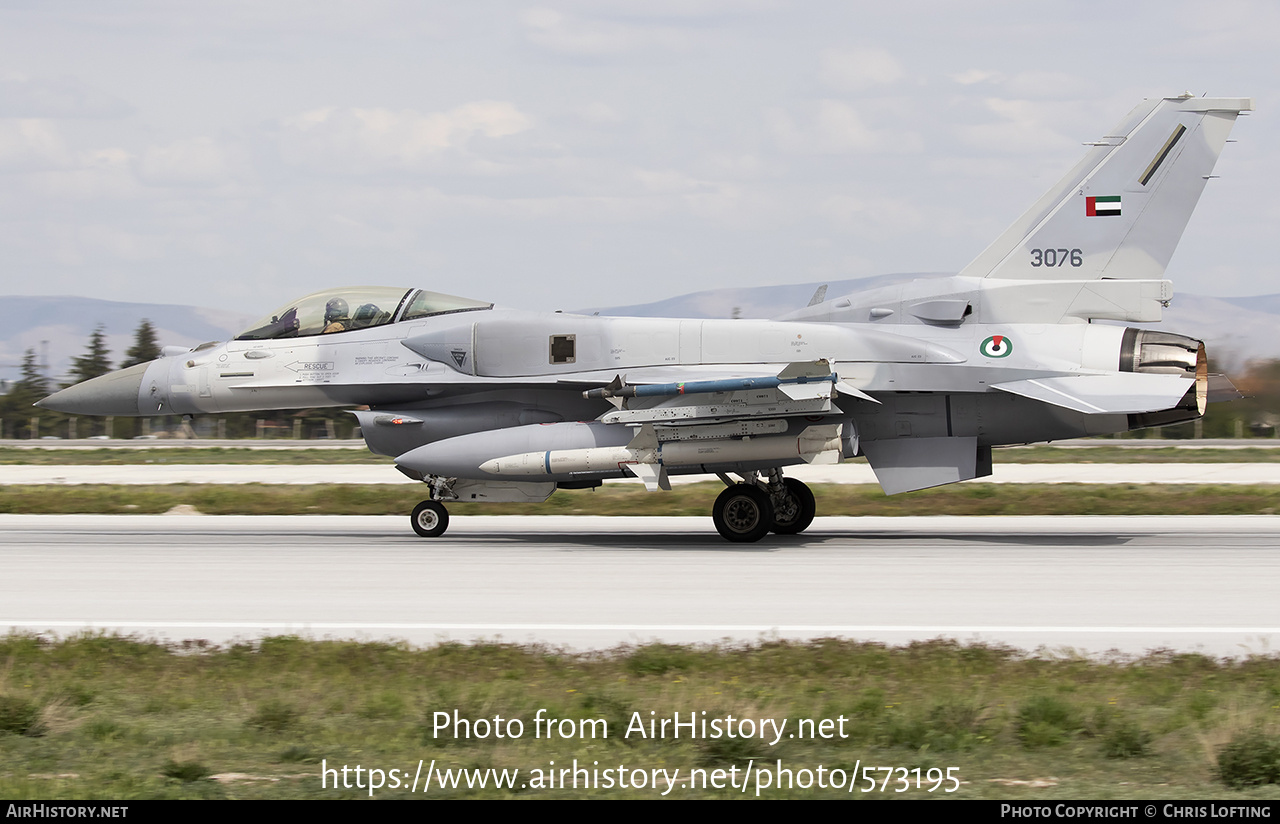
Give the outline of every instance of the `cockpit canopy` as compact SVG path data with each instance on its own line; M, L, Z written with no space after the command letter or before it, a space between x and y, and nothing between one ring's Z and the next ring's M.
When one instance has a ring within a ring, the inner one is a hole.
M422 290L388 287L367 286L338 288L315 293L294 301L260 320L247 330L236 336L236 340L258 340L299 337L342 332L379 326L393 322L455 312L490 309L494 304Z

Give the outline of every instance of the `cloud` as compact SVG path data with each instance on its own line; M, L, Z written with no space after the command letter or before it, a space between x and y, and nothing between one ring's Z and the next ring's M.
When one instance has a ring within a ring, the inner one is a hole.
M59 168L38 171L27 176L24 196L32 196L32 201L50 205L55 202L102 200L115 201L117 205L138 197L144 192L133 171L133 156L121 148L102 148L78 153L72 161Z
M1271 0L1219 0L1213 4L1212 14L1206 14L1202 2L1182 2L1174 13L1185 31L1194 34L1196 46L1206 53L1213 51L1225 51L1230 54L1239 54L1248 51L1260 50L1267 54L1274 53L1275 33L1280 27L1280 11Z
M0 117L37 118L114 118L127 116L133 112L133 107L121 100L91 87L77 78L64 76L53 79L27 78L20 75L0 79Z
M148 148L138 162L137 169L140 179L150 185L173 186L213 186L226 182L230 175L230 164L227 151L211 138L199 137L172 143L166 146Z
M588 124L612 126L625 122L626 118L614 105L602 102L592 102L579 105L572 109L571 114L579 120Z
M1069 99L1088 98L1092 87L1085 78L1066 72L1040 71L1031 71L1014 74L1002 83L1002 93L1011 96L1042 100L1051 99Z
M904 77L904 71L898 60L886 50L875 48L867 48L849 51L826 50L821 57L820 79L825 83L837 89L848 91L860 91L878 86L891 84Z
M870 237L897 236L918 230L924 223L923 216L916 205L897 198L887 197L855 197L847 195L833 195L822 200L817 206L817 212L838 227L859 237Z
M30 118L26 119L0 119L0 170L22 172L65 167L71 160L62 136L55 124L48 120Z
M717 187L708 181L698 179L674 170L659 170L637 169L632 174L644 192L656 194L685 194L704 193L712 191Z
M343 108L317 109L282 121L279 138L281 155L287 163L343 173L361 173L383 171L423 171L437 167L441 156L453 150L464 150L477 137L500 138L514 135L532 128L533 120L511 103L502 101L475 101L445 112L421 113L410 110L392 111L387 109Z
M998 82L1003 79L1003 75L999 72L974 68L948 75L953 81L962 85L971 85L986 82Z
M1064 135L1050 126L1049 121L1064 116L1059 103L997 98L988 98L982 102L988 110L998 116L999 121L960 127L957 131L963 141L974 147L990 151L994 146L1001 152L1038 152L1062 150L1077 145L1080 141Z
M628 19L624 22L600 19L590 19L547 8L535 8L525 11L521 18L528 41L539 47L555 53L580 57L607 57L624 53L653 49L686 48L690 43L690 33L677 27L663 23Z
M41 240L50 246L49 260L59 265L75 267L98 264L105 260L132 262L153 261L163 258L167 241L156 233L138 231L102 223L48 224Z
M1073 98L1087 96L1090 89L1088 82L1083 78L1066 72L1042 71L1029 71L1010 74L974 68L948 75L956 83L967 86L985 83L999 88L999 93L1007 96L1032 99Z
M868 124L855 106L843 101L827 99L810 104L801 117L794 117L789 113L779 109L770 110L766 115L776 140L783 150L796 153L836 154L858 152L918 152L922 145L918 134L899 128L878 130Z

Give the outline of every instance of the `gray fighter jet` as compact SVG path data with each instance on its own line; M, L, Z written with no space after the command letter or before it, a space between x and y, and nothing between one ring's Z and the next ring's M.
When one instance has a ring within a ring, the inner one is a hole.
M727 485L712 510L715 527L728 541L755 542L768 533L800 533L815 517L814 494L782 468L866 456L885 492L895 494L990 475L993 446L1057 440L1191 420L1203 414L1210 392L1203 344L1194 338L1122 325L1158 321L1174 293L1164 271L1238 114L1252 109L1252 100L1185 97L1146 100L1088 149L1084 159L956 277L923 280L827 299L821 289L809 306L773 320L642 319L523 312L416 288L364 287L332 289L289 302L228 342L203 345L63 389L37 405L78 414L150 416L353 405L370 450L394 457L401 472L425 484L428 496L411 514L412 527L425 538L444 533L449 501L542 501L559 489L590 488L610 479L639 477L650 490L669 489L669 475L715 474Z

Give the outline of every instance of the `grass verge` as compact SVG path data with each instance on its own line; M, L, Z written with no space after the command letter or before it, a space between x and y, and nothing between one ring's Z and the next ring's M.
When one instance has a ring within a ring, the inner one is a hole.
M964 484L888 497L875 485L814 485L820 515L1067 515L1276 514L1280 509L1280 488L1268 486L1122 485L1043 484L1039 485ZM184 504L206 514L299 514L406 515L425 495L419 485L313 485L301 486L247 484L127 486L97 485L0 485L0 512L32 514L158 514ZM676 486L671 492L648 493L639 485L610 484L595 490L559 491L542 504L449 504L452 515L500 515L504 514L706 516L723 486L716 482Z
M1232 661L1159 650L1137 659L1088 660L1068 654L1027 654L1003 647L932 641L898 648L841 640L691 647L656 644L581 655L538 646L445 644L425 649L396 644L274 638L217 648L194 642L176 646L108 635L82 635L54 642L27 634L0 637L0 715L0 793L2 798L368 798L369 769L384 771L377 798L405 797L419 763L460 778L456 787L436 772L426 797L660 797L667 784L654 785L653 769L680 770L669 798L753 796L768 771L760 797L955 797L1004 799L1175 798L1279 799L1276 728L1280 717L1280 658L1265 655ZM512 787L471 786L458 770L518 770ZM709 726L680 731L660 721L692 718ZM689 783L697 769L707 784L720 769L722 788ZM872 767L877 789L864 793L863 767ZM740 787L749 761L747 792L726 785L733 769ZM939 779L949 768L958 780L954 794ZM345 764L349 786L334 788ZM337 770L322 788L322 769ZM355 788L357 763L366 788ZM570 785L576 760L579 788Z

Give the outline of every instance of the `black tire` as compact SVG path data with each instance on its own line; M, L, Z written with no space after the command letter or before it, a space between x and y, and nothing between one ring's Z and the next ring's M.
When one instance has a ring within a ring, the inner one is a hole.
M426 538L440 537L447 530L449 522L449 516L445 507L437 502L428 500L420 503L413 509L411 516L411 523L414 530L419 536Z
M807 485L795 478L785 478L783 481L787 505L775 507L771 530L778 534L799 534L810 526L816 514L816 503L813 493Z
M768 494L755 485L737 484L724 490L718 497L714 505L712 516L717 530L727 541L745 543L758 541L768 533L773 522L772 507Z

